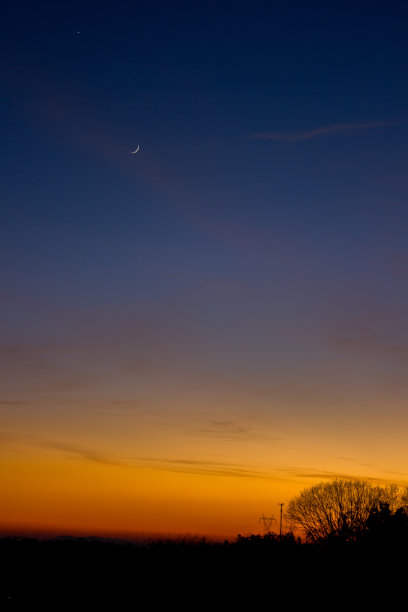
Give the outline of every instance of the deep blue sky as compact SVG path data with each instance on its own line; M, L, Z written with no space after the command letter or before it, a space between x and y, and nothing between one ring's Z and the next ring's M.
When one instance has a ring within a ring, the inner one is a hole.
M135 301L149 309L158 299L182 302L192 317L206 318L209 310L226 314L241 307L234 297L218 301L220 286L241 285L249 308L259 308L259 291L279 310L319 303L325 312L354 291L368 291L362 298L381 302L381 294L394 291L392 301L407 297L398 275L405 277L407 262L406 150L408 89L406 32L408 9L406 2L276 2L108 2L54 3L6 2L2 18L2 167L1 171L3 291L11 299L42 301L80 311L82 307L131 308ZM133 157L130 152L140 143L141 151Z
M384 422L398 433L406 422L408 339L406 323L408 264L407 142L408 130L408 2L311 1L95 2L5 2L2 7L0 48L1 82L0 255L2 260L0 306L2 408L7 432L14 434L49 427L49 437L72 438L95 425L77 422L78 411L107 404L114 414L118 401L130 402L142 425L154 412L157 431L166 431L169 422L190 423L188 431L245 432L256 422L260 428L304 432L298 447L307 448L308 429L327 441L330 431L339 431L337 456L348 455L349 433L367 425L366 461ZM313 465L321 471L329 460L323 452ZM386 448L399 448L391 428ZM395 463L401 472L408 469L397 452Z
M3 247L8 261L16 266L26 254L33 266L37 255L55 261L56 254L71 271L87 253L95 264L106 265L106 258L116 260L127 244L164 247L177 244L183 263L200 239L206 254L231 242L238 247L271 249L271 243L306 240L334 251L347 241L352 251L378 231L398 246L405 236L405 153L407 90L406 2L281 2L180 2L50 3L6 2L2 22L2 148ZM328 126L385 122L384 126L341 131L293 142L249 139L258 132L295 133ZM138 158L128 154L140 142L142 149ZM354 255L346 250L340 254L348 260Z

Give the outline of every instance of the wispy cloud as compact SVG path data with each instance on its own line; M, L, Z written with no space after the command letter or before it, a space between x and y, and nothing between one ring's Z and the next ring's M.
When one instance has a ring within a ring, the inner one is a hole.
M231 420L213 420L200 427L192 428L187 432L191 435L220 438L231 441L237 441L248 440L263 437L261 434L246 426L241 425ZM269 440L279 440L279 437L268 437Z
M107 454L85 446L70 443L44 439L40 437L9 434L1 434L2 441L10 447L23 445L27 445L56 451L70 456L74 459L83 460L95 463L118 467L132 467L132 465L112 457Z
M316 481L321 480L333 480L337 479L348 480L366 480L374 482L394 483L406 485L408 481L406 478L408 475L390 470L384 470L384 473L395 474L399 476L405 476L404 480L400 478L397 479L367 476L366 474L354 474L347 472L324 470L320 470L315 468L287 466L277 468L277 472L287 475L288 480L297 479L308 479Z
M18 436L0 433L0 442L4 445L10 447L22 444L35 446L56 451L74 460L83 461L110 467L138 470L147 468L155 471L176 473L218 478L222 477L227 478L260 479L272 482L297 482L301 483L307 480L314 482L337 479L352 480L369 480L375 483L394 483L406 486L408 482L408 474L391 469L384 469L383 473L390 476L380 477L367 476L363 473L355 474L347 472L325 470L304 466L278 465L266 470L258 469L250 465L224 461L225 462L196 458L181 457L169 458L157 456L127 456L117 457L96 449L68 442L48 440L33 436Z
M257 140L271 140L281 142L296 142L313 139L320 136L342 132L384 127L398 123L394 120L377 120L379 121L352 123L333 124L304 130L285 132L259 132L248 135L247 138Z
M250 428L242 426L232 421L226 420L220 421L210 421L204 426L190 429L188 433L195 435L215 437L231 440L246 438L252 438L253 434L250 429Z
M27 444L45 449L50 449L74 459L113 467L133 469L149 468L154 470L193 474L206 476L244 478L271 478L271 474L254 469L250 466L233 463L184 458L142 457L115 457L107 453L89 447L62 441L48 440L33 436L0 435L0 439L9 446L20 443Z
M324 470L309 467L289 466L277 466L267 471L256 470L250 466L240 464L215 462L204 460L194 460L182 458L174 459L169 459L157 457L140 457L132 459L143 466L158 470L218 477L224 477L266 479L272 482L284 482L297 481L301 482L305 479L316 482L323 480L341 479L346 480L366 480L377 482L407 484L407 474L399 473L389 470L383 472L398 476L398 478L383 478L368 476L364 474L355 474L347 472Z
M408 340L404 323L404 313L389 309L383 312L357 312L354 316L337 321L328 335L327 340L333 347L344 352L358 355L359 353L368 355L372 358L385 358L405 365L408 360Z
M239 464L225 463L221 463L203 460L177 459L167 459L151 457L142 457L135 459L145 466L167 471L195 474L199 475L232 477L247 478L270 478L270 475L265 472L254 470L247 466Z
M38 441L37 444L44 448L52 449L73 455L75 457L92 462L118 467L132 467L128 464L111 458L107 455L88 448L69 443L48 441Z
M52 442L42 441L38 443L45 448L49 448L76 456L79 459L115 467L136 469L149 467L157 470L187 473L200 475L236 477L247 478L269 478L269 475L252 469L248 466L230 463L220 463L211 461L180 458L172 459L149 457L127 457L115 459L105 454L92 449L68 443Z

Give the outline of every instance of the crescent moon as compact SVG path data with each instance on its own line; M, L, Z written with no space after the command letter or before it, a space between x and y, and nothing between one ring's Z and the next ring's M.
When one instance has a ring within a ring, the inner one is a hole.
M138 152L140 148L140 147L139 143L136 150L131 152L131 154L134 154Z

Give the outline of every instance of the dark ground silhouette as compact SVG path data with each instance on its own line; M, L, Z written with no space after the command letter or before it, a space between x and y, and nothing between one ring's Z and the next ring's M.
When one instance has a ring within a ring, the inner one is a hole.
M202 539L155 540L145 544L120 543L81 538L45 540L12 537L0 539L1 576L0 601L1 609L53 609L96 610L103 606L114 610L174 607L184 610L207 609L262 608L274 609L277 604L292 607L312 603L315 608L326 609L341 605L367 607L381 602L388 607L405 582L408 562L407 516L391 518L386 507L373 514L372 524L362 538L352 542L336 537L318 545L302 543L289 533L280 538L274 535L239 537L233 542L212 543Z

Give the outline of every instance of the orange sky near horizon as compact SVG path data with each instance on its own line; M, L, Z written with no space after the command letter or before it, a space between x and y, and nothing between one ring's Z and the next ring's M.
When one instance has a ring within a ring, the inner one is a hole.
M81 410L77 404L74 410L42 419L39 411L24 423L15 404L7 432L2 434L2 505L0 528L1 533L36 533L133 537L143 534L199 535L217 539L262 532L261 515L276 517L272 529L278 530L279 503L287 501L315 482L337 478L365 478L388 482L407 483L404 428L396 435L394 422L387 442L387 417L385 413L374 424L355 423L352 432L348 426L348 419L339 417L336 427L299 418L298 425L288 417L275 424L263 412L238 422L231 419L214 420L207 414L192 418L172 413L172 417L132 410L131 404L122 404L123 412L119 421L117 411L91 409ZM378 428L382 430L382 443L379 445ZM284 521L284 529L291 527Z

